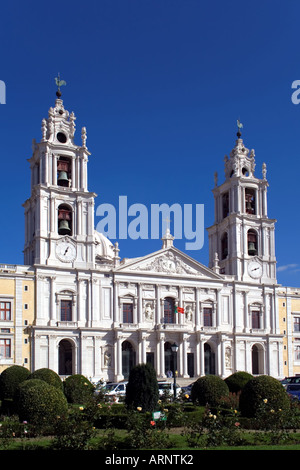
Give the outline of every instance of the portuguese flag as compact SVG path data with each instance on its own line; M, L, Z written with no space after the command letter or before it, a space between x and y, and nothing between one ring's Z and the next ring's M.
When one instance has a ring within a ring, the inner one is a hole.
M175 306L175 313L180 313L184 314L184 308Z

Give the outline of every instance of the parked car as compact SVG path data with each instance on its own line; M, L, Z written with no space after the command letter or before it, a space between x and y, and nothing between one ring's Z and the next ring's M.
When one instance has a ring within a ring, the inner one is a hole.
M299 383L300 385L300 376L293 376L289 377L284 377L286 378L280 381L282 385L286 388L288 384L295 384Z
M173 382L158 382L158 386L159 396L164 396L162 395L167 394L171 397L175 396L174 395L174 386ZM181 391L181 387L180 386L176 384L176 397L178 397Z
M182 392L189 394L191 394L192 387L194 383L194 382L186 386L182 387L181 388Z
M288 394L292 397L297 398L299 401L300 399L300 383L298 384L289 384L286 386L286 390Z
M126 393L126 386L128 382L121 382L119 383L108 383L105 385L103 390L104 392L105 397L111 400L118 402L120 397L125 397Z

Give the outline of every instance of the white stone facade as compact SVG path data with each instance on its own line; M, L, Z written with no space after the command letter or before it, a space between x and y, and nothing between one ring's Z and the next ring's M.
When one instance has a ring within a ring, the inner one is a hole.
M49 111L48 119L42 121L42 138L40 143L33 142L33 155L30 161L32 176L31 196L25 203L25 263L34 265L36 276L36 316L32 329L32 370L48 366L63 376L77 372L95 380L119 381L127 377L131 366L139 363L152 362L159 378L164 378L170 370L177 370L179 378L193 378L210 373L225 377L240 369L255 374L268 374L278 378L282 376L282 347L276 298L276 282L274 236L274 220L267 218L267 205L265 167L261 181L254 176L254 151L249 156L239 135L230 159L225 160L225 183L219 187L215 180L214 194L216 203L215 224L208 229L210 246L210 263L208 268L177 249L169 232L164 236L162 249L145 257L120 261L118 244L114 245L94 228L94 193L89 192L87 186L87 166L89 153L86 146L86 129L82 129L82 147L74 145L75 115L67 112L60 97ZM175 341L179 347L175 362L170 347ZM252 203L252 212L244 210L246 202ZM176 313L176 306L184 308L184 313ZM254 244L253 250L249 255L249 242ZM228 202L225 215L224 206Z

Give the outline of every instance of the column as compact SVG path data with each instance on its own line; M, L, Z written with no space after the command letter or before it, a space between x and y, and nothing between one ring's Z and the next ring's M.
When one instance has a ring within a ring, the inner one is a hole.
M53 185L57 185L57 156L53 154L52 163L52 183Z
M200 333L196 333L196 337L195 342L196 340L195 361L195 373L196 377L199 377L201 374L201 361L200 340L200 336L199 338Z
M56 231L56 210L55 205L56 201L54 196L51 193L50 200L50 232L55 233Z
M119 285L118 281L115 281L114 283L113 290L114 288L113 303L113 322L116 323L120 323L119 318L119 311L118 306L119 300L118 295L119 297L119 292L118 285Z
M72 158L71 165L71 185L72 189L75 189L76 188L75 179L75 160L76 159Z
M195 317L195 323L196 329L197 331L200 327L200 293L199 288L196 288L196 300Z
M159 342L159 357L160 373L160 377L165 377L165 364L164 349L165 335L161 333L160 335Z
M183 334L183 352L183 376L184 378L188 378L189 377L188 373L188 369L187 352L187 340L188 336L185 334Z
M205 362L204 349L204 345L205 339L204 338L200 336L200 376L204 376L205 374Z
M160 289L160 285L156 285L156 324L160 324L161 322L161 301L160 297L161 293Z
M248 307L248 291L244 291L244 326L244 330L245 332L249 332L250 328L249 322Z
M50 324L54 325L58 319L57 320L56 311L55 292L55 284L56 276L50 276Z
M219 375L222 377L225 377L226 373L225 352L225 341L224 343L225 338L221 334L219 338L220 342L218 348L220 351L221 356L220 361L221 367L221 371L217 371L222 373Z
M138 297L137 302L137 321L138 323L142 323L143 321L143 314L142 295L142 284L138 283L137 288L137 293Z
M122 379L123 378L122 371L122 339L123 339L119 332L117 332L117 340L115 343L115 370L116 380L118 381Z

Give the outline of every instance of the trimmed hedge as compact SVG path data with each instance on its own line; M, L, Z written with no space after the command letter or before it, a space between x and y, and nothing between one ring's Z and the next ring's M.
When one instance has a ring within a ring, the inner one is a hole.
M234 373L225 379L225 383L226 383L231 393L237 393L241 391L243 389L247 382L253 378L253 375L243 371L239 371Z
M20 384L16 393L17 407L19 418L22 421L27 421L30 423L38 425L51 425L60 417L67 415L68 409L67 401L62 391L40 379L30 379Z
M147 363L148 364L141 364L136 366L131 369L128 383L126 387L126 393L125 402L128 408L135 409L140 406L143 412L149 411L153 411L156 409L158 400L159 399L158 384L155 370L151 364Z
M229 389L227 385L224 380L217 376L213 375L208 375L199 378L193 385L191 392L191 396L193 403L197 403L203 406L208 405L213 407L218 405L221 399L229 395Z
M253 378L247 383L241 393L239 403L241 415L249 418L254 417L259 409L261 408L263 400L267 400L268 406L276 410L288 410L290 406L290 401L285 389L278 380L269 376L264 375Z
M80 374L73 374L75 375L68 376L63 383L63 390L68 402L70 403L83 404L92 398L95 388L93 384L84 376Z
M13 399L16 391L18 387L21 383L27 379L30 374L29 370L22 366L14 365L9 367L2 372L0 376L0 400Z
M61 390L63 390L63 383L61 379L57 373L50 369L46 368L42 368L35 371L28 376L27 380L35 379L39 379L44 381L50 385L51 385Z

